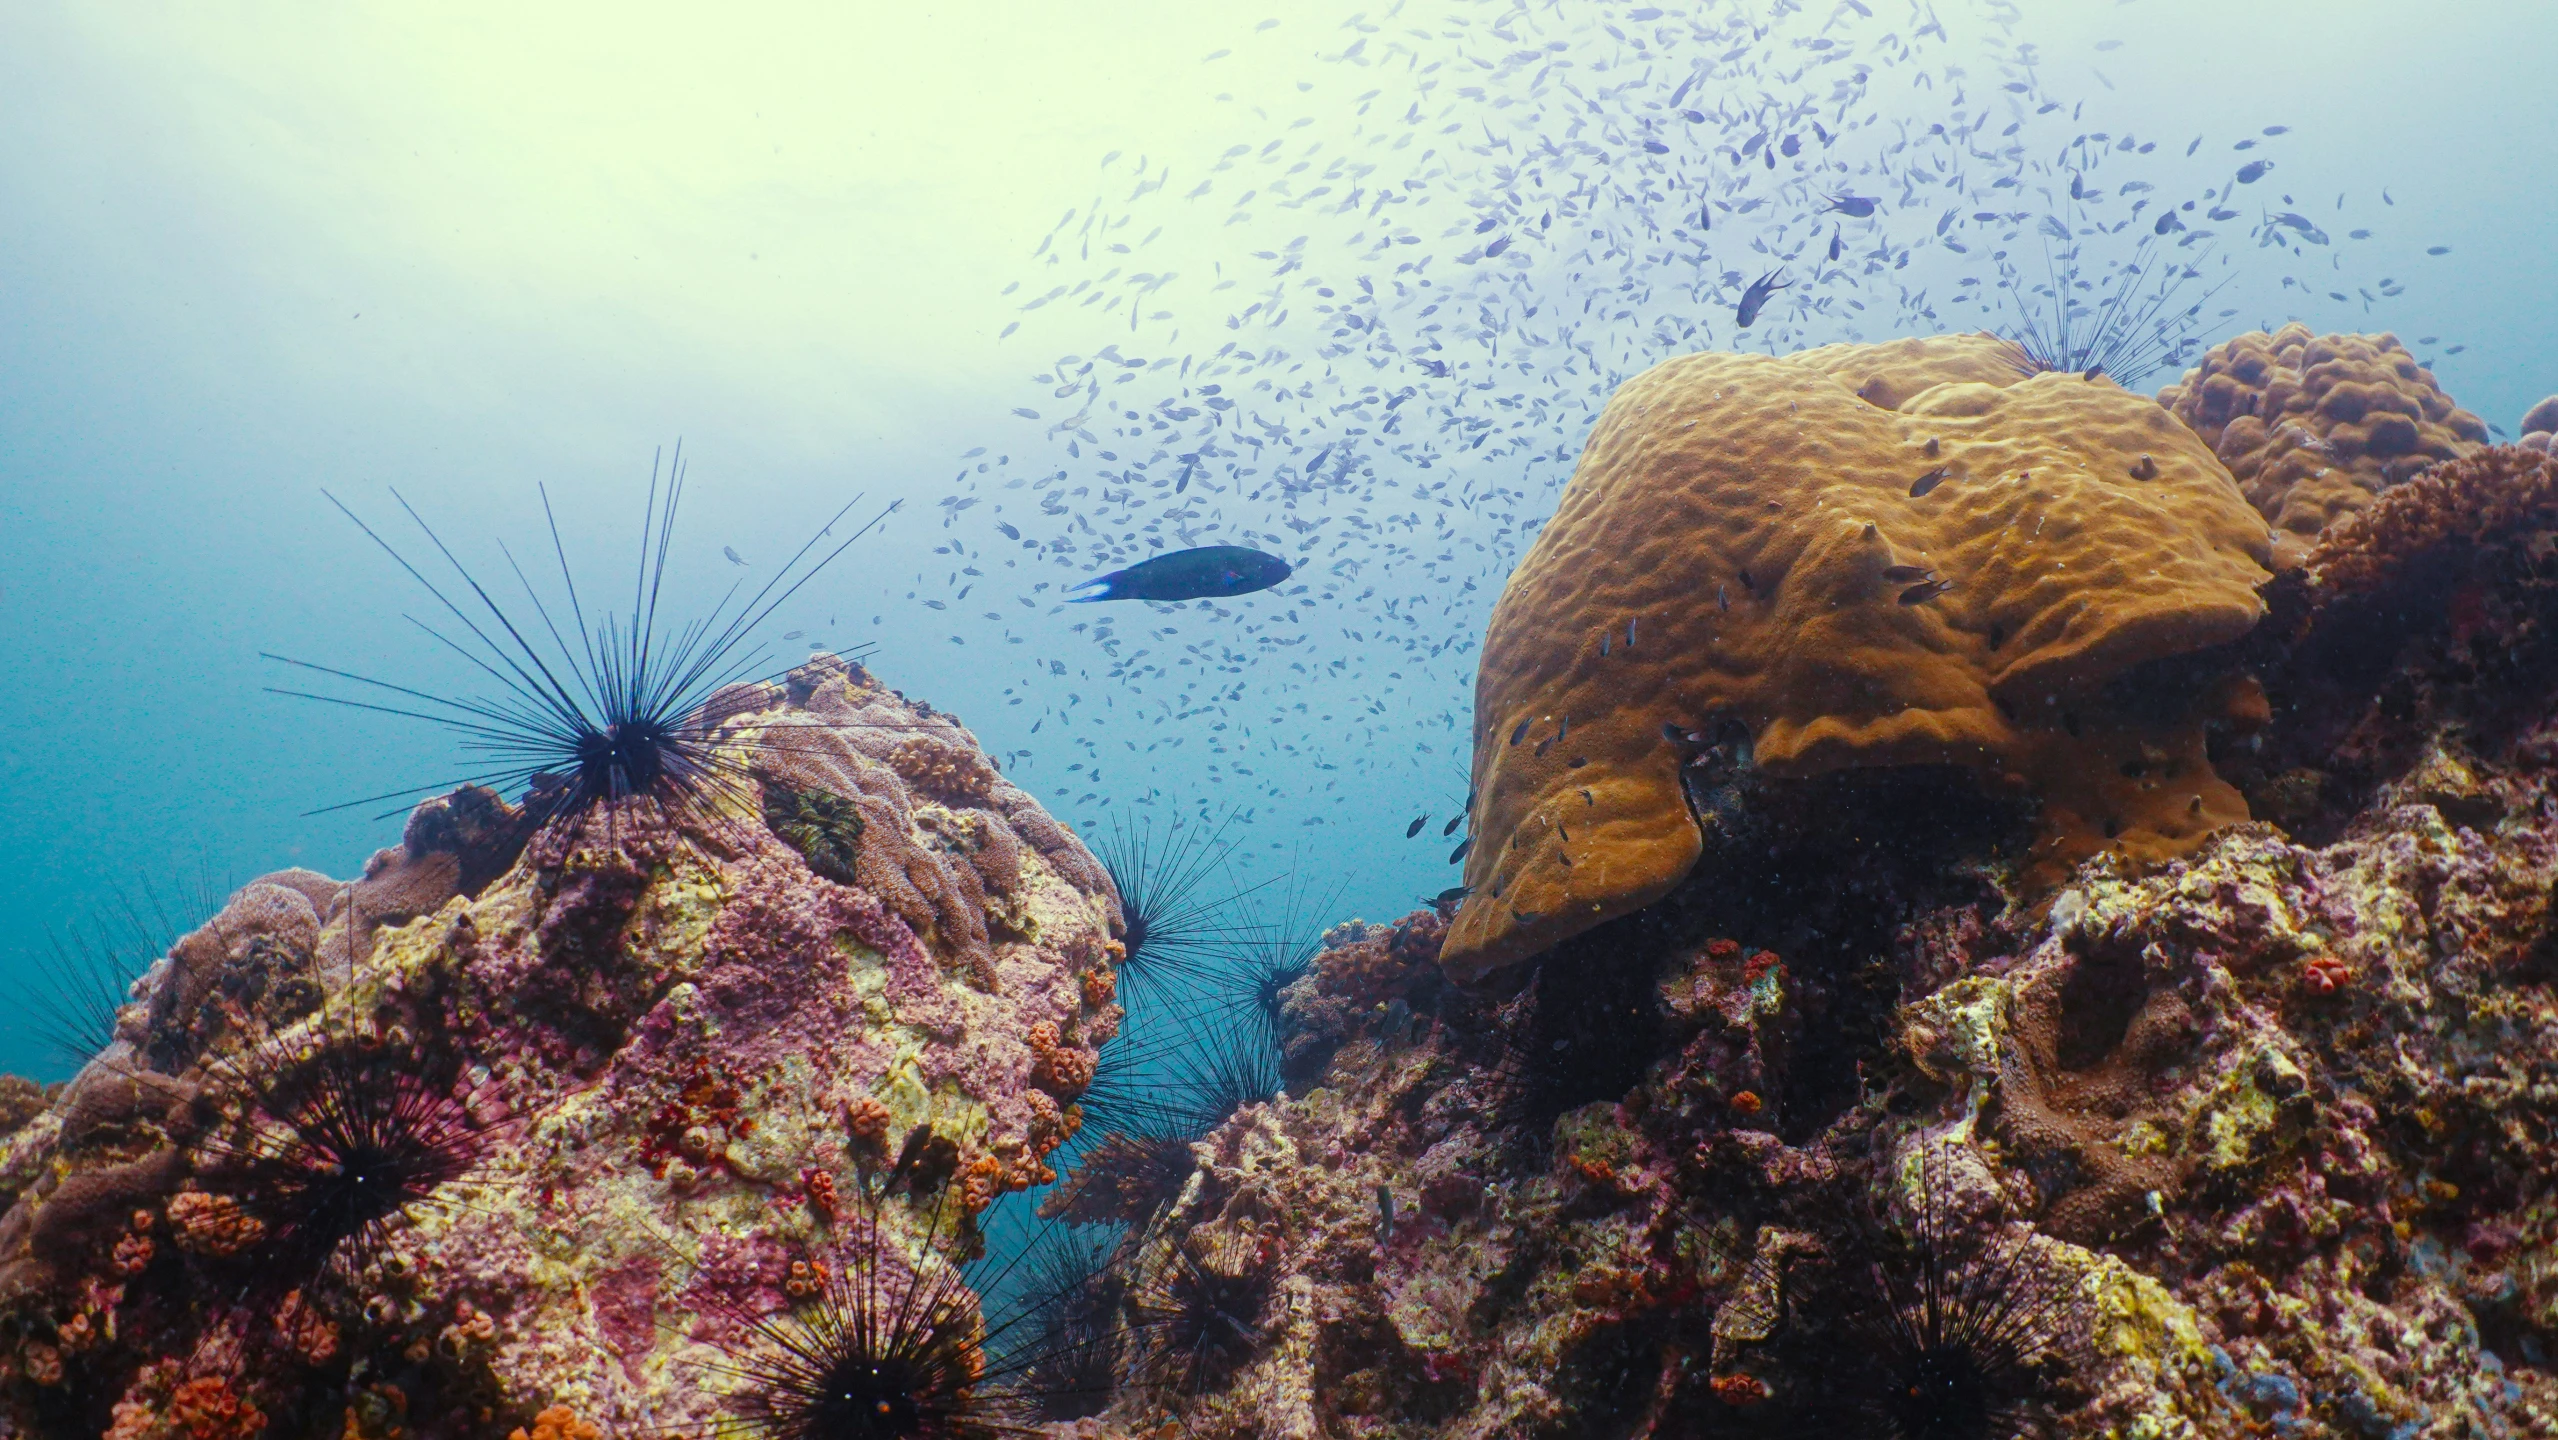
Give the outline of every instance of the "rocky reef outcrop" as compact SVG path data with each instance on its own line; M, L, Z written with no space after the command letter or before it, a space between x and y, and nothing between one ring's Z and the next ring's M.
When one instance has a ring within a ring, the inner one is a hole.
M1195 1436L2271 1435L2372 1440L2558 1434L2558 662L2558 467L2521 447L2482 451L2389 489L2268 588L2268 620L2227 656L2269 696L2262 726L2215 738L2213 760L2261 814L2163 865L2100 856L2032 904L2015 886L2027 822L1983 808L1964 775L1921 767L1766 783L1750 835L1647 907L1583 930L1482 987L1433 962L1449 911L1340 931L1284 1000L1294 1085L1197 1146L1199 1174L1158 1232L1212 1235L1259 1295L1253 1353L1205 1393L1131 1403L1129 1434L1164 1416ZM1875 1323L1927 1293L1976 1319L2004 1302L2032 1352L1972 1391L2006 1408L1918 1430L1872 1390L1933 1379Z
M775 684L731 687L713 699L719 735L754 773L675 819L643 805L548 826L483 790L431 801L354 883L289 870L249 884L138 983L110 1048L0 1142L0 1412L10 1433L239 1440L266 1435L708 1434L756 1410L756 1337L850 1265L870 1274L940 1273L980 1244L976 1216L1003 1194L1045 1183L1093 1054L1115 1031L1116 894L1089 852L998 773L962 726L823 656Z
M2541 446L2475 448L2382 480L2289 555L2193 430L2098 378L2024 374L1985 336L1763 357L1690 357L1630 386L1504 615L1478 743L1476 882L1390 924L1339 923L1305 956L1244 922L1209 929L1255 953L1176 967L1133 1015L1119 989L1146 956L1148 903L1000 774L964 727L835 658L713 695L686 734L728 768L679 806L612 803L569 814L467 788L424 804L356 881L286 870L249 884L138 981L102 1054L62 1087L0 1083L0 1433L140 1440L701 1435L1097 1440L1601 1440L1807 1436L2396 1440L2558 1434L2558 463ZM1644 574L1567 565L1677 522ZM1487 927L1483 902L1538 903L1526 858L1564 905Z

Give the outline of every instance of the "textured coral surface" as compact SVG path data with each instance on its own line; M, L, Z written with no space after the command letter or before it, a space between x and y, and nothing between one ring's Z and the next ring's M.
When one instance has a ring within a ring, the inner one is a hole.
M2464 456L2488 444L2488 432L2479 417L2457 407L2393 335L2316 335L2296 321L2273 333L2251 331L2212 348L2179 382L2161 389L2157 399L2205 440L2269 522L2292 537L2313 537L2333 521L2370 503L2372 495L2438 461Z
M882 1208L890 1274L926 1243L968 1244L970 1215L1002 1194L1054 1178L1043 1160L1067 1135L1068 1061L1110 1038L1121 1013L1108 999L1117 905L1089 852L995 772L966 730L842 664L819 659L776 686L732 688L713 703L733 733L769 732L758 761L774 768L714 822L677 835L641 807L533 835L484 791L423 806L407 840L352 886L293 871L250 884L145 979L116 1045L0 1147L0 1329L11 1352L0 1401L17 1426L146 1437L273 1433L583 1436L704 1432L730 1413L740 1326L783 1305L797 1277L845 1249L859 1179L920 1125L911 1189ZM274 1187L225 1144L278 1075L351 1047L389 1056L423 1107L459 1107L467 1166L371 1249L349 1243L323 1266L276 1248Z
M2037 1323L2061 1339L2022 1397L2052 1436L2387 1440L2558 1435L2558 659L2558 517L2539 455L2516 448L2441 468L2323 546L2249 647L2271 695L2266 729L2222 738L2231 770L2264 785L2307 769L2327 803L2290 832L2262 820L2221 830L2187 858L2144 868L2096 858L2039 907L2001 890L1918 790L1859 807L1834 802L1888 777L1839 773L1821 811L1767 840L1753 866L1692 877L1654 905L1564 941L1503 992L1457 987L1429 957L1442 915L1341 932L1285 998L1287 1044L1302 1081L1207 1138L1197 1178L1160 1228L1224 1233L1256 1277L1255 1354L1213 1387L1125 1402L1103 1433L1209 1436L1667 1437L1909 1433L1823 1418L1894 1363L1845 1283L1881 1231L1935 1235L1938 1254L2013 1256L1999 1280L2033 1277Z
M1478 676L1475 725L1476 839L1446 963L1477 974L1660 897L1701 853L1681 767L1732 725L1747 731L1758 770L1801 777L1855 767L1952 763L2044 798L2045 859L2058 866L2111 842L2137 855L2173 855L2246 811L2202 760L2200 710L2100 704L2103 687L2139 665L2235 639L2255 623L2270 550L2266 528L2194 435L2140 396L2068 373L2017 378L1985 337L1955 337L1791 357L1700 353L1666 362L1622 386L1595 428L1574 480L1494 610Z

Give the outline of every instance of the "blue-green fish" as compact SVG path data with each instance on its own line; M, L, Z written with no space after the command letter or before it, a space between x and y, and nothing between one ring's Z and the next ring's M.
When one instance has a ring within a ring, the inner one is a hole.
M1289 578L1293 568L1282 558L1243 546L1208 546L1170 552L1081 583L1068 598L1072 602L1131 599L1166 601L1230 597L1270 588Z

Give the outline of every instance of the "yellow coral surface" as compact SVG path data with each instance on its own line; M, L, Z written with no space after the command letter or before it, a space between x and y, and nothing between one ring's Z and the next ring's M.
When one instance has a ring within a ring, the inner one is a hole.
M2199 715L2142 716L2098 704L2097 691L2135 665L2231 640L2253 627L2272 554L2268 528L2194 434L2146 398L2070 373L2019 376L1988 336L1962 336L1773 356L1699 353L1665 362L1622 386L1600 419L1558 509L1495 606L1479 670L1475 724L1476 840L1464 877L1471 890L1442 954L1451 974L1476 976L1662 896L1702 853L1673 731L1743 723L1765 773L1791 778L1862 766L1956 763L2041 796L2046 871L2110 844L2138 858L2182 853L2212 829L2246 818L2244 802L2208 768Z
M2339 517L2363 508L2376 493L2438 461L2464 456L2485 446L2489 435L2479 417L2459 408L2392 333L2314 335L2297 321L2274 332L2250 331L2212 348L2180 382L2160 390L2157 399L2208 443L2259 511L2286 536L2313 537Z

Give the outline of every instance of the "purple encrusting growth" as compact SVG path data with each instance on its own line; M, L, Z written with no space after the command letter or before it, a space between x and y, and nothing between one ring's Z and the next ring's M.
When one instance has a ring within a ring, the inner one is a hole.
M146 978L112 1048L44 1113L0 1141L0 1266L21 1314L16 1373L60 1380L0 1380L0 1404L127 1405L136 1438L181 1424L168 1358L236 1354L216 1381L275 1424L313 1424L305 1397L341 1390L353 1364L399 1388L410 1426L484 1429L486 1406L515 1424L556 1402L611 1432L719 1424L739 1379L718 1357L754 1318L799 1302L814 1263L905 1274L918 1246L973 1244L975 1215L998 1196L1052 1179L1043 1157L1067 1138L1078 1077L1117 1028L1115 906L1091 855L994 770L965 729L822 656L775 685L731 687L710 706L765 785L832 797L802 811L839 828L779 834L750 808L671 819L642 805L533 831L483 791L428 803L404 845L347 885L298 872L255 883ZM221 1068L242 1054L326 1054L357 1039L453 1082L476 1116L470 1173L389 1224L380 1244L299 1282L295 1334L237 1333L210 1278L258 1266L259 1195L224 1193L233 1173L201 1160L199 1139L229 1124ZM932 1138L921 1173L862 1220L865 1188L917 1126ZM800 848L823 843L831 879Z

